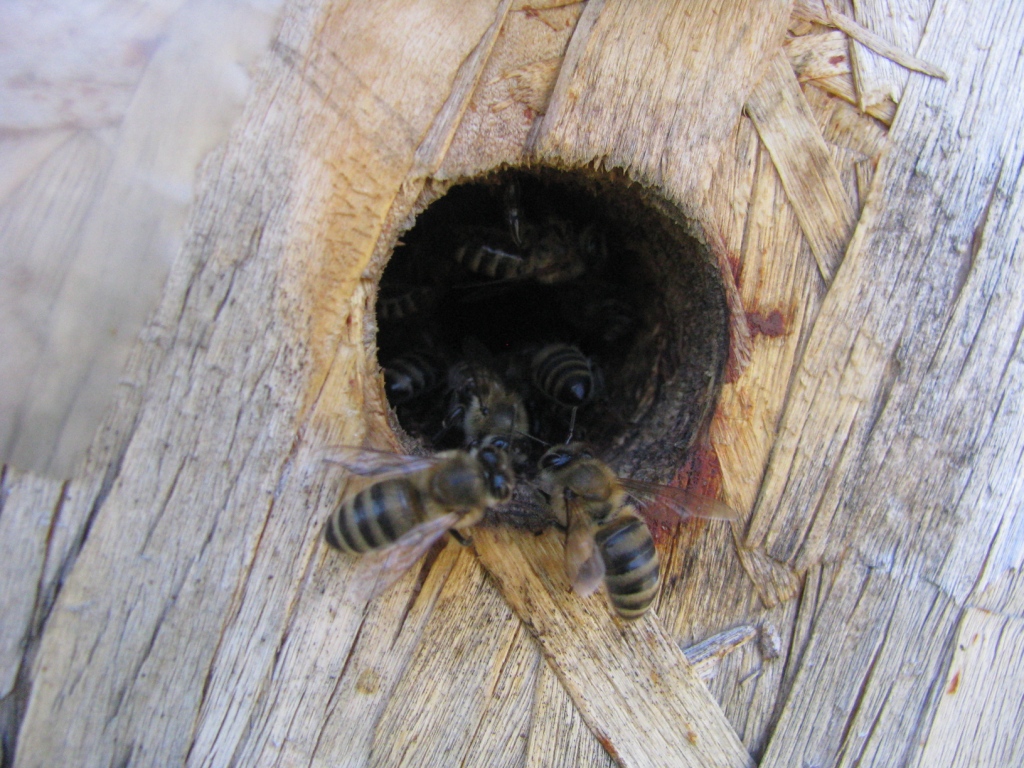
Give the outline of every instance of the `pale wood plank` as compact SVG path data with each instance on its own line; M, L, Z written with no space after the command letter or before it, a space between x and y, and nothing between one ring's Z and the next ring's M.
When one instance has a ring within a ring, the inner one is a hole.
M903 764L913 750L922 714L934 687L941 680L947 657L946 652L959 615L955 604L937 588L923 583L905 584L890 570L865 564L852 555L839 565L808 572L809 587L802 598L790 655L791 675L776 725L761 762L762 767L825 764L842 766Z
M410 47L395 38L380 37L381 52L344 61L294 47L308 42L309 22L329 49L365 43L379 16L417 11L404 3L399 10L375 6L371 15L302 18L304 8L294 10L246 118L255 128L214 163L195 221L182 272L175 276L158 319L153 344L167 351L117 481L95 521L87 545L65 585L40 649L41 662L20 739L18 764L67 764L73 755L88 754L99 764L131 759L156 764L179 764L188 752L204 697L231 700L224 689L204 690L204 680L230 680L239 672L251 680L240 688L252 692L272 665L286 615L311 553L320 548L319 521L308 519L309 490L294 473L282 484L283 464L295 439L304 402L314 393L322 414L344 415L355 383L324 386L325 362L339 366L346 383L362 348L338 344L355 281L375 245L381 223L463 61L493 21L493 10L431 5L444 32L428 46ZM355 206L367 227L349 227L344 214ZM332 209L337 218L310 220L308 212ZM366 82L393 96L390 103L374 98ZM221 721L222 707L206 706L205 716ZM336 431L352 439L357 423ZM244 733L244 727L225 731L225 740ZM306 348L292 348L295 338L309 338ZM67 719L69 727L55 730L49 724ZM234 290L246 301L229 300Z
M771 156L826 283L831 283L856 224L856 214L843 189L843 185L786 56L780 51L773 58L767 73L751 94L746 108Z
M504 163L514 164L525 161L530 132L545 112L568 46L580 16L589 3L540 2L524 1L513 4L487 61L442 165L435 174L436 178L450 180L473 176Z
M803 552L789 546L767 551L801 569L828 553L853 545L827 595L817 594L824 613L805 634L815 637L802 653L763 764L823 763L892 765L913 755L912 737L929 719L955 635L954 599L964 599L992 554L1000 527L1017 528L1020 491L1013 477L1020 464L1020 391L1013 381L1021 358L1016 336L1004 329L1015 326L1022 312L1010 286L993 293L980 287L996 273L1001 286L1019 283L1020 139L998 128L951 149L940 124L961 125L964 109L985 112L987 124L1011 75L1007 66L986 69L985 83L993 83L988 102L976 103L981 67L976 61L959 72L948 88L913 80L902 104L908 119L896 125L901 151L882 156L883 189L876 178L865 239L851 246L860 286L845 283L851 275L844 264L818 318L815 334L837 332L822 349L813 335L803 365L824 353L831 361L815 373L799 372L793 391L801 392L819 375L811 400L789 404L773 462L790 449L789 413L829 413L832 424L860 423L863 432L805 424L799 429L810 462L790 472L784 507L813 517L829 507L825 498L847 498L843 512L816 527L817 536L802 539ZM945 28L935 31L930 50L938 52L951 39L1017 50L1021 42L993 32L1006 8L980 20L965 5L947 4L941 10ZM811 466L829 466L825 496L797 499L796 488L816 472ZM903 336L881 350L866 340L860 306L873 313L870 335ZM775 542L789 541L799 523L779 520ZM760 501L778 497L772 465ZM856 480L842 469L846 455L856 455ZM947 446L971 459L951 466ZM825 395L834 372L844 372L831 397ZM906 232L919 204L920 233ZM1008 539L1003 563L1020 556ZM879 650L870 658L856 657L866 643ZM953 69L951 52L935 59ZM919 288L920 310L907 303ZM999 121L1016 126L1019 116L1003 116ZM868 566L859 577L851 558ZM865 260L872 248L887 255ZM903 241L891 242L894 232L904 233Z
M842 9L836 9L833 0L796 0L793 12L796 17L819 24L837 28L869 49L906 68L921 72L928 75L945 79L946 75L942 69L926 60L902 50L871 30L863 26ZM856 0L849 0L850 4L856 7Z
M783 47L792 67L801 83L818 79L843 76L852 74L849 53L849 42L847 36L839 30L829 30L788 38Z
M685 657L651 614L630 625L614 618L603 596L582 600L571 591L562 560L562 537L551 531L540 537L497 529L478 532L475 547L506 599L531 631L591 730L620 766L663 765L666 761L678 765L751 765L750 757L716 703L687 663Z
M750 365L744 376L724 387L709 431L722 469L724 499L738 510L750 510L754 505L777 431L793 367L806 340L825 288L768 152L762 147L756 157L755 175L744 225L738 230L742 242L740 288L743 304L755 328ZM793 597L799 585L792 575L751 550L739 550L740 561L768 606Z
M1003 372L994 379L990 370L1016 364L1015 338L999 330L1020 311L1012 295L986 289L985 273L1001 273L1001 286L1016 281L1015 253L1004 245L1016 241L1017 201L1011 147L996 124L1014 125L1014 119L985 121L991 131L977 134L952 155L932 116L914 110L900 131L900 149L883 157L887 191L908 194L903 205L888 206L882 191L868 206L870 226L861 228L851 252L858 255L840 274L844 279L827 297L799 373L747 543L767 542L770 555L799 564L814 562L830 539L832 547L865 524L836 518L836 504L854 495L863 516L867 499L872 499L869 516L887 529L905 526L902 509L938 509L944 497L961 498L965 468L955 468L930 446L971 441L995 461L988 471L998 474L1016 460L1012 403L1016 388ZM916 100L941 98L947 105L943 120L959 123L962 109L1015 110L999 97L996 84L985 92L993 102L977 106L972 78L981 76L980 62L946 86L932 82L910 91ZM968 177L1002 193L990 198L958 183L936 183L930 190L907 185L927 171L948 179ZM919 483L909 487L897 461L881 462L898 444L913 451L901 454L920 471L934 461ZM996 526L1005 502L992 499L994 518L963 500L954 504L972 510L964 518ZM763 511L777 508L784 485L788 514L766 539ZM991 36L983 20L967 22L955 14L948 22L958 33ZM973 549L970 561L980 563L990 540L969 536L960 541ZM979 350L957 345L951 324L961 324ZM933 399L940 390L945 399L925 416L918 398L927 393ZM929 224L907 229L910 200ZM934 442L918 443L909 435L936 431ZM991 424L987 437L962 425ZM915 417L901 416L900 404L913 402ZM948 212L932 224L932 211ZM990 313L999 305L999 321ZM850 482L865 484L855 492Z
M885 125L865 114L844 100L829 95L812 84L807 84L803 89L809 105L816 116L824 138L828 143L855 153L851 159L855 162L862 162L866 160L877 161L888 142L888 131Z
M592 766L596 768L610 768L616 764L595 735L591 733L569 695L550 666L546 663L541 666L535 696L533 722L528 743L527 768L576 768L580 766Z
M768 59L781 43L789 13L787 2L742 3L714 0L688 5L660 3L656 11L647 3L611 0L588 4L581 17L545 115L534 138L533 155L537 161L563 166L586 166L597 160L603 168L624 168L634 180L661 189L691 216L704 196L722 148L732 131L748 94L763 72ZM752 16L758 19L757 25L748 23Z
M39 598L51 529L58 514L65 488L63 483L46 478L39 478L7 468L0 479L0 585L0 615L3 619L0 625L0 700L11 694L23 660Z
M360 573L350 560L322 548L299 594L271 671L255 683L247 681L242 670L225 670L211 683L190 754L189 765L217 766L236 758L243 765L289 765L297 763L366 765L374 743L374 731L423 634L424 628L459 556L458 547L444 549L425 575L414 569L369 609L359 603L351 575ZM255 701L240 700L239 691L259 691ZM246 648L231 651L244 656Z
M957 635L952 658L939 698L938 708L926 734L923 749L913 766L1001 766L1020 765L1024 758L1024 671L1021 667L1024 656L1024 620L973 609L964 613Z
M512 644L507 658L462 765L484 768L518 768L529 764L529 747L535 727L540 728L551 715L537 700L542 676L550 673L536 644L517 619L518 634ZM589 732L582 725L572 737L577 741ZM551 747L564 748L564 743L556 738L551 741ZM568 699L563 689L562 696ZM540 716L534 719L534 712Z
M906 52L845 14L836 11L827 0L822 0L825 8L829 24L836 27L867 48L904 67L936 78L947 79L943 69L923 59Z
M477 733L485 727L487 704L506 675L514 673L523 644L531 642L470 551L462 552L431 616L407 671L396 687L378 723L368 766L463 765L476 738L487 743L478 759L509 744L493 732ZM518 738L518 723L513 726L513 744L525 756L526 742Z

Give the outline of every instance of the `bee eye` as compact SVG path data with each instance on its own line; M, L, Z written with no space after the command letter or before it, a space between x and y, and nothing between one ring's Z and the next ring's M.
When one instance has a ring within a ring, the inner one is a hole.
M496 498L500 500L506 500L511 494L511 488L504 474L495 474L491 479L491 494Z
M572 455L564 451L553 451L544 455L539 462L542 469L554 469L564 466L572 460Z

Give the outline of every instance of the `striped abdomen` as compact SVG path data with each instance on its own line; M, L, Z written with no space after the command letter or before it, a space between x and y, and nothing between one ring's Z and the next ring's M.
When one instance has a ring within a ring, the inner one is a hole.
M381 480L345 499L329 520L326 530L326 541L332 546L343 551L361 553L392 544L408 531L427 518L427 501L421 491L406 477Z
M523 256L513 253L485 244L468 244L462 246L456 251L455 260L472 273L493 279L506 279L519 277L527 271L527 261Z
M639 518L632 515L625 515L600 528L594 537L605 566L605 582L611 602L619 615L625 619L637 619L647 611L657 592L660 574L659 558L651 535L645 523Z
M426 314L432 311L437 300L437 291L430 286L408 286L382 293L377 302L377 315L379 322L391 322L407 320Z
M441 363L433 356L414 352L410 352L391 359L384 367L385 388L390 402L394 405L402 404L418 397L440 385L443 373Z
M534 355L531 364L533 383L546 395L566 407L576 408L588 401L593 391L593 376L589 359L576 346L558 343L547 345Z

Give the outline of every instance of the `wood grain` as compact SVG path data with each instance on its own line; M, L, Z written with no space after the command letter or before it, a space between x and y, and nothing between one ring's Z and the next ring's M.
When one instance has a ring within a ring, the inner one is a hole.
M937 2L917 53L952 74L948 84L910 74L892 130L861 113L844 33L786 19L784 4L657 6L623 2L458 4L441 0L327 8L312 0L292 4L232 141L207 160L187 240L161 305L120 379L117 403L78 477L65 484L5 470L0 518L5 620L0 627L2 757L18 765L357 765L397 763L487 765L914 765L1019 763L1020 620L1024 616L1021 358L1021 107L1012 101L1023 18L1009 1L982 10L960 0ZM752 332L749 364L725 389L705 450L718 456L724 499L751 517L748 524L686 523L662 542L665 578L655 613L629 627L615 619L602 595L583 601L567 590L558 535L482 529L472 551L449 543L368 606L357 597L362 564L326 550L320 528L348 482L317 456L322 443L397 445L388 428L366 306L395 239L425 201L455 179L521 161L625 169L691 214L734 280ZM805 161L808 145L835 168L833 184L862 218L830 287L824 280L779 168ZM803 90L802 134L783 163L741 111L765 65L790 67L784 86ZM725 630L751 625L761 636L721 660L705 685L680 650ZM55 228L33 240L41 257L73 234Z
M980 610L967 610L956 635L953 658L939 694L939 704L923 749L914 764L921 766L937 765L952 766L1004 766L1020 764L1024 757L1024 742L1021 725L1024 674L1020 668L1024 652L1024 622L1020 618L1003 616Z
M605 169L624 168L634 180L664 191L687 212L693 211L706 192L724 141L730 136L747 96L782 39L788 17L788 3L778 0L768 3L741 3L713 0L687 5L660 3L656 13L648 3L622 0L589 4L581 17L545 115L534 138L533 153L536 160L557 165L586 166L596 162ZM729 82L729 89L717 87L720 82ZM753 14L760 23L746 23Z
M154 343L166 350L158 385L153 383L116 483L96 519L86 545L50 619L20 740L21 765L64 763L85 752L98 764L129 760L178 765L189 755L200 712L218 723L238 705L243 708L220 738L240 737L255 697L219 696L236 684L254 694L260 684L236 682L238 672L259 679L272 669L285 618L312 552L320 548L319 526L295 473L282 484L283 464L295 439L309 385L321 392L319 403L331 400L310 360L333 359L340 369L350 368L355 348L337 350L338 332L310 338L308 346L293 346L313 309L331 310L342 328L352 284L376 243L376 231L454 79L460 64L493 22L493 13L457 13L433 46L411 50L390 37L377 57L369 40L376 15L411 11L377 6L371 15L334 18L320 25L318 44L365 51L344 63L325 53L297 56L303 32L287 23L264 76L276 84L251 102L245 120L255 122L252 145L238 144L215 162L193 228L212 235L191 239L183 270L173 279L157 323L166 333ZM322 266L306 265L301 273L341 278L332 259L347 251L348 282L320 282L316 301L297 302L295 276L286 265L309 262L310 243ZM377 228L343 228L345 209L334 208L335 218L312 220L297 211L332 210L331 202L344 199L357 206L362 221L377 210ZM381 102L363 83L390 77L398 102ZM383 67L381 57L404 61L404 68ZM299 99L305 88L332 98ZM431 6L439 21L455 7ZM338 175L345 157L351 158L351 173ZM349 387L328 394L344 403ZM48 724L67 718L69 728L55 730ZM373 175L360 172L375 157ZM404 105L402 93L417 101Z
M497 529L478 532L475 547L506 599L527 626L582 715L607 751L623 766L660 765L667 761L679 766L752 766L751 759L719 708L691 668L678 646L665 634L656 618L650 615L630 624L615 618L603 598L582 599L572 591L565 572L561 537L552 532L540 537Z
M748 99L746 110L757 128L759 136L769 151L824 280L831 283L852 233L857 218L854 209L846 195L839 174L834 165L786 56L780 51L775 55L767 72Z

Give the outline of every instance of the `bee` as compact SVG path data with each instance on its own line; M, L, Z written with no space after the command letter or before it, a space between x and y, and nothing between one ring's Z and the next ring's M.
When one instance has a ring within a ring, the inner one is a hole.
M325 525L325 541L333 548L353 554L370 553L377 556L376 568L372 570L376 595L388 587L421 557L446 531L460 532L479 522L487 510L509 500L514 488L515 476L507 455L500 447L486 442L470 450L450 450L423 458L347 447L337 447L329 459L360 475L375 477L374 482L342 500Z
M576 346L562 343L552 343L541 348L531 358L531 378L535 387L546 396L563 407L571 409L569 436L567 443L571 440L578 408L587 403L594 393L594 377L590 359Z
M502 378L488 366L462 361L453 365L449 372L450 405L448 414L445 418L446 427L458 424L462 429L466 445L472 446L489 438L493 441L505 441L505 447L511 447L518 437L528 433L529 419L524 401L519 392L506 386Z
M577 408L588 402L594 391L594 379L591 361L577 346L563 343L553 343L545 346L535 353L531 360L531 377L535 386L549 398L568 408Z
M602 281L588 280L573 284L563 294L560 306L562 319L579 333L598 345L609 346L627 340L639 322L635 307L615 294L614 289Z
M482 228L469 234L454 253L454 260L471 273L500 285L515 284L530 280L546 286L562 285L582 276L588 269L589 259L599 259L603 243L594 230L588 226L579 234L571 222L561 217L549 216L539 225L521 220L521 212L517 208L515 214L508 213L511 237L501 230Z
M383 367L385 387L389 402L395 407L416 399L440 386L444 379L444 365L442 360L435 355L425 352L407 352L390 359Z
M454 257L456 262L475 275L497 281L516 280L528 276L532 270L528 257L516 252L499 241L503 240L491 233L474 233L456 250Z
M523 215L520 185L516 179L511 179L506 184L503 191L503 203L505 218L509 233L518 248L523 246Z
M439 290L431 286L390 283L381 285L377 305L378 322L387 323L411 321L429 315L440 301Z
M566 531L565 558L567 572L575 592L588 597L604 580L611 603L620 617L631 621L641 617L651 605L660 584L660 561L649 529L638 513L637 505L657 504L684 518L691 517L731 520L738 514L724 503L678 488L620 478L580 442L550 448L539 460L539 486L549 496L551 512Z

